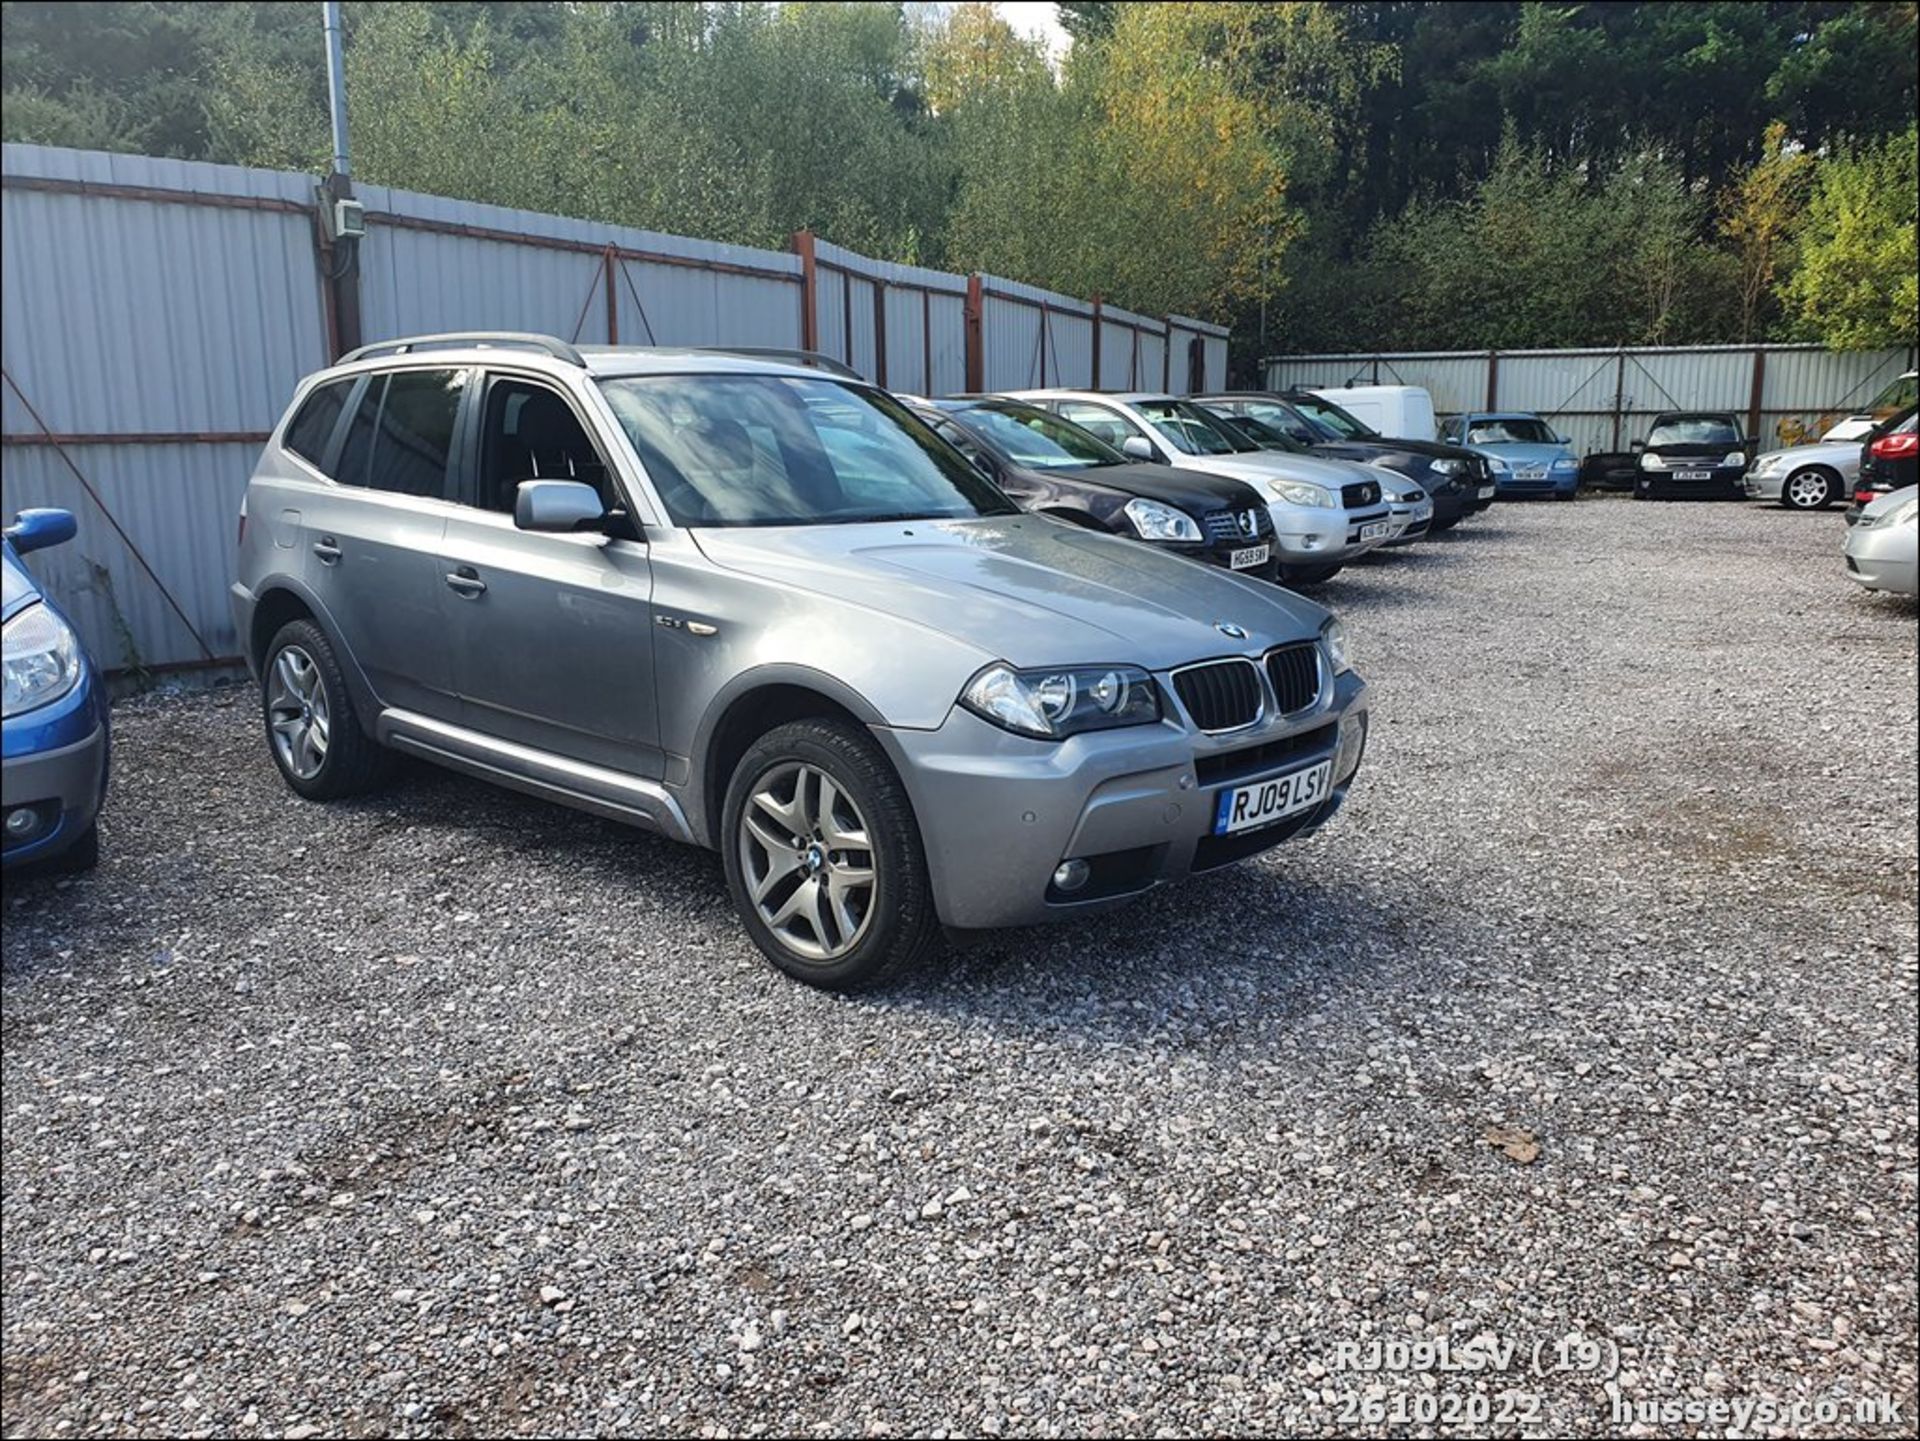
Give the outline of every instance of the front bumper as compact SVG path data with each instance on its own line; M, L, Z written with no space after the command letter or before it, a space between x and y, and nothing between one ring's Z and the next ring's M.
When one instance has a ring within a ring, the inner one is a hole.
M1337 507L1311 507L1272 503L1269 508L1275 532L1273 539L1280 563L1287 566L1339 565L1354 559L1381 544L1380 539L1360 541L1360 516ZM1367 513L1367 521L1386 519L1387 512L1382 507L1377 514Z
M1069 919L1119 904L1169 880L1230 863L1319 828L1342 804L1364 750L1367 707L1365 683L1351 673L1337 678L1314 709L1217 737L1188 730L1180 721L1083 735L1056 744L1013 736L957 706L937 731L874 729L907 787L921 831L938 912L945 925L962 929L995 928ZM1335 762L1332 791L1319 805L1270 827L1229 836L1212 835L1218 797L1235 787L1331 759ZM1082 891L1066 897L1052 888L1053 871L1070 857L1090 861L1093 879ZM1348 727L1347 773L1342 776L1342 725Z
M1411 504L1397 504L1392 507L1392 521L1395 528L1389 539L1384 542L1382 548L1399 547L1412 544L1428 534L1434 517L1434 506L1431 500L1424 500Z
M1577 493L1580 471L1576 468L1569 471L1544 470L1512 471L1495 475L1496 496L1501 499L1541 498L1571 496Z
M1750 470L1741 476L1741 491L1747 499L1776 501L1781 500L1786 471L1782 470L1760 473Z
M1913 527L1885 525L1865 526L1856 525L1847 534L1844 546L1845 561L1848 575L1866 590L1911 596L1916 594L1917 560Z
M0 763L0 817L29 806L37 813L34 827L23 840L0 839L0 864L10 867L52 857L68 847L91 827L103 801L108 777L110 748L106 700L90 670L72 692L52 704L4 722L4 761Z
M1634 493L1641 498L1676 499L1744 499L1743 471L1741 467L1723 466L1687 467L1688 473L1705 472L1705 479L1681 480L1677 470L1648 471L1640 470Z

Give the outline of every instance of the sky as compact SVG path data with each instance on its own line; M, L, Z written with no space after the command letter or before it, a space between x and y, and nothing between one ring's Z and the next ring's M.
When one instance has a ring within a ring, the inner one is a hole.
M1055 5L1048 0L1044 3L1037 3L1033 0L998 0L993 8L1019 33L1040 38L1047 46L1051 59L1057 63L1064 55L1072 42L1058 20Z

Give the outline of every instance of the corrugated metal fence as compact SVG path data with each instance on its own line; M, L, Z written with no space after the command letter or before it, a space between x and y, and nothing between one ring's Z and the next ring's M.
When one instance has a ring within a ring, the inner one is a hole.
M1386 384L1417 385L1429 390L1437 413L1498 409L1533 412L1557 423L1582 454L1625 450L1661 411L1696 409L1728 411L1742 418L1749 434L1769 446L1818 435L1830 421L1865 403L1889 381L1915 366L1912 348L1837 353L1814 344L1533 351L1495 351L1325 355L1269 358L1262 362L1268 388Z
M145 157L7 144L0 153L0 201L6 238L0 310L4 355L5 507L66 506L81 516L80 541L36 556L35 567L108 668L151 671L235 663L238 646L227 608L234 526L247 475L298 380L341 352L342 307L316 217L313 177ZM368 226L357 253L359 331L364 340L461 329L541 330L580 342L794 347L824 351L887 388L933 395L1044 384L1188 391L1225 379L1227 331L1179 316L1158 320L986 275L962 276L873 260L799 233L790 252L765 251L361 185Z

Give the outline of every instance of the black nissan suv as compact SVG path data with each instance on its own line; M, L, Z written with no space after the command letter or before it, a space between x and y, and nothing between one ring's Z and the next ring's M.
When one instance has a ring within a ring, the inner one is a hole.
M911 402L911 408L1024 509L1135 539L1267 581L1277 581L1278 558L1269 509L1259 495L1245 483L1192 470L1133 461L1084 429L1045 409L997 397Z
M1418 483L1433 498L1434 512L1431 531L1445 531L1494 500L1494 482L1484 457L1461 447L1436 442L1383 437L1345 410L1309 391L1292 390L1284 392L1254 391L1221 392L1193 397L1196 402L1210 409L1257 420L1325 456L1384 466Z

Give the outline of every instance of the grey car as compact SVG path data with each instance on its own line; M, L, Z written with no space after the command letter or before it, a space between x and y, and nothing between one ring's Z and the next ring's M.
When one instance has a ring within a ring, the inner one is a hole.
M305 382L261 455L242 509L233 612L260 686L265 740L289 787L315 800L368 790L399 751L717 851L748 933L778 968L816 986L856 987L929 953L942 931L1081 918L1178 876L1231 863L1322 825L1342 804L1366 746L1366 693L1337 620L1320 606L1279 588L1045 517L1024 514L896 399L867 385L797 365L715 352L576 348L543 336L450 336L368 346Z
M1799 510L1820 510L1849 495L1860 471L1862 445L1858 439L1839 441L1821 441L1757 455L1741 482L1747 498L1776 501L1788 508Z

